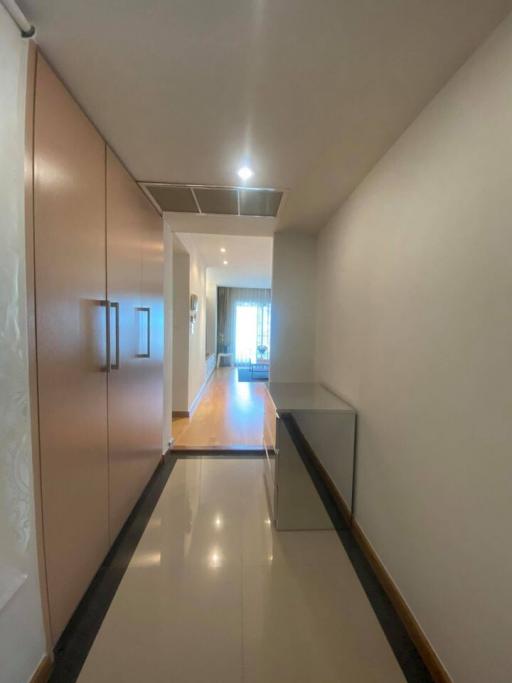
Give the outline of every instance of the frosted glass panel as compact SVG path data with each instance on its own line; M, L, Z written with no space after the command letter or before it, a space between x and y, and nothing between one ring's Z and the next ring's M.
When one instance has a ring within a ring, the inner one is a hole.
M0 626L0 655L2 683L13 683L29 679L45 650L35 548L28 376L27 349L27 323L25 277L24 206L24 111L27 47L9 16L0 4L0 235L2 247L0 251Z

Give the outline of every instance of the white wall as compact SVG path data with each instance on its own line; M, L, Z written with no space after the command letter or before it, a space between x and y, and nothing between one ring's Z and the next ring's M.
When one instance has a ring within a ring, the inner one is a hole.
M43 625L37 563L32 478L32 459L29 404L24 222L24 107L26 80L27 44L0 4L0 230L2 247L0 251L0 552L0 683L21 683L28 680L40 662L46 650Z
M316 285L315 265L316 245L315 238L310 235L287 233L276 233L274 238L272 278L272 311L271 320L270 379L276 382L305 382L314 380L315 307Z
M189 246L190 264L190 294L198 295L199 305L196 322L190 326L189 351L189 409L193 408L196 399L206 379L206 269L197 249Z
M207 268L206 273L206 355L216 354L217 348L217 284L211 273L212 268Z
M173 362L173 411L192 411L206 379L206 268L197 249L189 242L184 248L180 240L175 244L173 281L174 287L174 321L173 325L174 339ZM191 294L197 294L199 302L197 318L194 324L190 324L190 298Z
M177 411L188 411L189 403L189 326L190 284L189 280L190 264L189 254L185 253L174 251L173 266L173 333L172 356L172 410Z
M512 503L512 17L508 19L436 97L351 196L320 236L318 270L319 279L317 361L318 377L359 410L356 517L453 678L457 683L509 683L512 669L512 545L510 541Z

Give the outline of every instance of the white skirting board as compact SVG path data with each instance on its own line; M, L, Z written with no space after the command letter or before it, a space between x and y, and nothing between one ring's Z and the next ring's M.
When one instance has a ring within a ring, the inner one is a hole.
M210 355L206 361L206 378L189 407L189 417L191 417L196 409L203 394L216 368L215 361L215 355ZM214 359L212 364L211 359Z

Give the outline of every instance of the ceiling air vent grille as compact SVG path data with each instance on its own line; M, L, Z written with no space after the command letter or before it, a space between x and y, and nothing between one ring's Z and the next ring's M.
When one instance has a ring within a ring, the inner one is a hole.
M194 188L194 193L197 199L201 213L212 214L238 215L238 198L236 189L214 188Z
M148 182L140 184L162 210L168 212L182 212L200 214L213 214L264 217L277 217L283 195L283 191L272 189L228 187L217 187L153 183Z
M169 211L195 213L201 213L195 200L194 195L190 188L183 186L175 186L153 185L151 187L146 186L151 195L163 211Z

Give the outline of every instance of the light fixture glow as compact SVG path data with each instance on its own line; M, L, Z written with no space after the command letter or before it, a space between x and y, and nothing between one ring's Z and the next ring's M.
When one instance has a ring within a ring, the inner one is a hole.
M240 178L244 181L248 180L250 178L254 175L253 171L247 166L243 166L238 170L238 174Z
M223 263L223 265L228 265L228 261L226 260L224 260Z
M225 247L221 247L220 250L221 253L226 253L226 249Z

